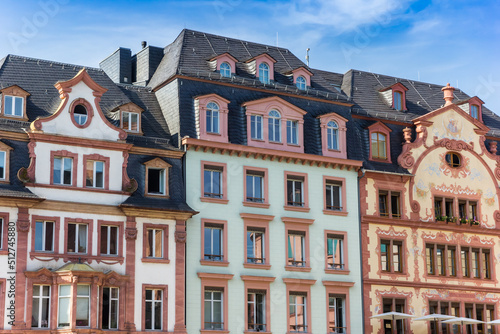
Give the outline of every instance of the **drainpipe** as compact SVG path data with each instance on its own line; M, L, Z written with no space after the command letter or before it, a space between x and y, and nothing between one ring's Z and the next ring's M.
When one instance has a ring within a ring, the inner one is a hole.
M360 260L361 283L361 291L362 295L361 302L362 328L362 333L365 334L365 310L364 305L365 303L364 296L363 263L364 259L363 258L362 239L361 216L361 209L360 185L360 181L365 175L365 169L361 168L362 175L358 177L358 181L357 185L358 189L358 197L360 200L358 200L358 204L359 226L359 243L360 255L361 261Z

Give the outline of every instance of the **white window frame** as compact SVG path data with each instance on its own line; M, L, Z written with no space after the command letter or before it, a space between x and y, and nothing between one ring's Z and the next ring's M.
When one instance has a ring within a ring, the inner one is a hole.
M203 255L204 260L213 261L224 261L224 230L223 226L215 226L205 225L204 228L203 238L205 238L205 230L208 229L210 230L210 237L208 241L210 242L210 254L205 254L205 249L207 245L207 240L204 239L204 247L203 251L204 253L204 257ZM220 231L220 236L219 240L220 246L220 255L214 255L214 230L216 230ZM207 255L213 258L205 258ZM220 257L220 259L214 259L214 257Z
M214 198L223 198L224 194L223 193L223 171L222 169L214 168L209 168L205 167L204 170L204 181L203 179L204 185L204 192L203 196L205 197ZM219 177L219 185L220 191L218 194L214 192L214 177L215 173L218 173ZM206 189L205 184L205 179L206 175L205 174L207 172L209 172L210 182L209 181L210 189Z
M109 289L109 307L108 322L109 322L107 327L106 330L117 330L119 327L120 304L119 299L119 292L120 292L118 287L109 287L107 286L102 288L105 289ZM112 301L116 301L116 327L111 327L112 317L112 309L111 304L112 306ZM116 290L117 294L117 297L112 297L112 290ZM100 325L103 327L104 323Z
M249 199L246 193L245 196L245 201L260 203L264 203L266 199L264 197L264 175L260 175L255 173L256 172L252 173L251 171L247 171L245 178L247 193L250 189L251 193L251 199ZM258 179L260 179L260 187L261 190L260 197L257 197L256 191L255 188L256 182L259 182ZM251 181L249 184L248 180L248 177L251 177Z
M330 322L328 318L328 333L347 333L346 315L345 304L345 300L346 300L345 296L338 295L330 293L328 296L328 314L330 314L332 309L335 316L335 331L330 331ZM340 315L342 319L342 327L339 327L337 321ZM333 298L334 302L334 306L330 302L330 298ZM342 300L341 301L342 305L338 306L338 299Z
M479 120L479 107L477 105L473 104L471 104L470 107L470 116L474 118L475 119Z
M287 250L291 249L292 251L292 264L289 264L288 262L290 258L287 253L287 261L287 266L306 267L306 258L305 249L306 245L305 240L306 236L304 234L296 233L298 232L289 231L287 240L288 246ZM297 258L298 253L296 249L295 237L297 236L300 237L301 249L300 255L300 259ZM291 237L294 242L292 244L291 241ZM299 262L301 263L296 263Z
M305 180L304 179L294 178L293 176L287 178L287 185L286 183L287 190L287 194L286 205L291 206L303 207L305 206L304 189L304 184ZM300 182L300 196L301 194L300 202L300 206L295 200L295 193L297 189L296 186L296 182ZM292 181L292 198L293 200L291 204L289 203L288 194L289 190L288 187L288 181Z
M288 328L288 332L307 332L308 327L307 320L307 295L294 293L290 292L289 297L294 297L294 301L293 302L289 300L288 318L290 318L290 306L294 306L294 309L297 310L298 306L303 306L304 312L303 318L304 322L303 325L299 325L299 322L297 312L295 312L295 327L301 327L305 330L301 331L292 331L290 327ZM297 297L300 296L304 297L304 303L300 305L297 301ZM290 326L290 324L287 325Z
M247 230L247 241L248 239L252 240L252 250L254 257L257 253L257 250L259 250L256 244L255 237L256 239L256 233L260 233L261 235L261 247L260 252L262 255L262 262L258 263L259 264L265 264L267 260L265 257L265 238L266 236L264 231L260 229L250 228L250 226ZM256 263L256 258L255 257L251 258L249 257L248 250L248 245L247 248L247 263Z
M3 173L1 174L0 175L0 180L5 180L6 178L7 172L6 174L7 162L7 156L8 152L6 151L0 151L0 167L4 168L3 169ZM3 155L3 159L2 157Z
M4 100L4 115L14 117L23 117L24 115L24 97L15 96L9 95L5 95ZM21 115L16 115L16 105L21 102ZM6 102L7 98L11 98L11 110L7 110L7 104Z
M247 323L248 331L254 331L258 332L263 331L265 332L267 328L266 319L266 294L263 290L262 292L247 292L247 295L253 295L253 302L247 297L247 313L248 311L248 306L252 307L253 313L253 319L250 319L249 314L248 316ZM262 295L262 316L263 324L257 324L258 305L257 300L257 295ZM254 327L253 329L249 329L251 323ZM263 325L261 328L255 328L259 325Z
M54 242L55 234L55 222L49 221L36 221L35 224L35 251L48 252L54 252L55 240ZM46 250L45 238L46 240L47 223L52 223L52 229L53 227L52 236L51 250ZM38 223L43 223L42 234L40 237L36 232L36 226ZM42 249L36 249L36 241L39 236L42 240Z
M122 111L122 127L126 130L132 132L140 132L140 113L126 111ZM134 115L136 118L136 124L137 122L136 130L133 129L133 123L132 119ZM128 119L128 125L126 128L124 120L126 116Z
M222 330L224 327L224 291L218 290L212 290L205 288L204 292L203 290L204 296L204 303L209 302L210 306L210 322L213 326L211 328L207 328L205 327L207 322L205 318L204 317L204 322L203 326L205 330ZM215 306L214 308L216 302L220 303L220 310L221 320L218 328L213 325L214 323L214 312ZM220 293L220 301L219 299L215 299L214 294L214 293ZM208 291L210 294L210 298L206 299L205 295ZM206 314L206 310L205 308L205 312Z
M251 139L256 140L263 140L263 119L262 115L251 115ZM260 132L260 137L259 134L259 130Z
M333 150L339 150L339 135L338 137L339 132L339 128L338 123L332 120L328 122L327 127L327 137L328 149Z
M86 124L89 118L89 112L86 107L82 104L78 104L73 107L72 116L74 120L78 125L83 126ZM76 109L79 105L80 106L84 108L86 113L85 114L75 113Z
M207 102L206 111L206 132L209 133L220 134L220 108L218 104L212 101L208 103ZM214 129L216 125L217 129Z
M53 182L54 184L71 186L73 182L73 158L67 157L54 157L54 167L52 172L53 174ZM70 184L64 183L64 173L67 161L70 161ZM56 182L55 177L56 165L55 161L60 159L60 163L61 169L59 170L60 174L60 178L59 182Z
M152 192L148 185L148 191L147 193L151 195L165 195L166 193L166 172L167 174L166 168L161 168L147 167L149 172L149 170L156 170L160 171L159 178L158 183L159 181L159 187L160 192ZM148 180L145 181L149 183L149 179L151 175L148 171Z
M398 111L402 111L403 109L403 95L402 93L398 91L394 91L393 95L394 101L394 109Z
M33 326L33 323L31 324L31 328L50 328L51 306L50 300L51 298L51 286L49 285L37 285L39 288L39 295L35 295L34 292L32 297L34 301L34 299L38 299L38 326ZM48 318L46 326L42 326L42 319L41 319L43 311L43 302L44 300L48 300L48 304L47 315ZM49 288L49 292L48 296L44 296L43 294L43 290L44 286ZM33 307L32 309L32 318L33 316ZM33 291L34 291L33 287L36 285L33 285L32 290Z
M268 127L269 129L268 138L270 142L274 142L281 143L281 114L278 110L273 109L269 111L268 116ZM274 111L277 115L271 115ZM276 126L277 128L278 131L276 131Z
M104 161L94 160L88 160L87 163L92 162L93 164L93 174L92 185L87 185L86 183L86 187L96 188L101 189L103 189L105 184L105 177L106 177L105 173L105 169L106 165ZM98 163L102 164L102 185L100 186L97 185L97 165Z
M145 298L144 303L150 302L151 304L151 318L150 325L151 323L151 328L144 328L147 330L163 330L163 312L164 304L163 306L164 291L163 289L146 289L145 292ZM156 308L155 307L157 303L160 303L160 323L160 329L155 329L156 325L155 320L156 316L155 312ZM155 299L155 292L160 290L161 294L161 298L158 300ZM147 290L151 290L151 299L147 299ZM145 325L148 321L148 319L146 319L146 315L144 315ZM147 307L145 303L145 312Z
M296 78L296 87L301 90L305 90L307 86L307 82L304 76L301 75Z
M298 132L299 126L298 121L292 120L287 120L287 144L294 145L298 145L299 143L299 130Z
M80 328L87 328L91 327L91 293L92 289L91 285L87 284L78 284L77 286L76 305L76 310L78 310L78 305L79 299L84 299L82 298L88 299L88 303L89 307L88 312L88 321L89 325L87 326L77 326L75 323L75 327ZM87 295L82 295L78 294L78 286L88 286L89 288L89 294ZM74 318L77 322L76 316L77 318L77 313L74 314Z
M259 80L261 83L268 84L270 83L270 66L265 62L263 62L259 64Z
M71 321L72 307L72 302L71 293L72 285L68 284L62 284L64 285L59 285L58 294L58 308L57 327L60 328L66 328L71 327L71 322L69 322L67 326L61 326L60 322L61 310L61 299L68 299L69 301L68 306L69 304L70 309L68 311L68 321ZM67 286L70 288L69 293L68 295L62 295L61 291L63 286L64 287Z
M339 270L344 270L345 268L345 259L344 240L343 236L334 235L328 234L327 239L327 256L330 256L329 251L329 240L332 240L332 248L333 252L332 257L332 264L329 263L327 258L327 263L328 269ZM335 241L339 242L340 244L340 259L341 263L335 263L335 256L334 256L336 248L335 245Z
M89 252L89 248L88 250L89 245L88 240L89 229L89 225L88 224L71 222L67 224L68 228L68 232L69 230L69 226L72 225L76 225L75 228L75 249L73 252L69 252L69 250L68 249L68 253L83 254L88 254ZM80 232L80 225L82 225L86 227L85 232L85 238L82 240L85 240L85 251L80 252L78 251L80 246L79 238ZM67 235L66 238L67 247L68 245L69 239Z
M222 62L220 66L220 71L219 71L222 77L225 77L230 78L231 76L232 71L231 66L228 62Z
M326 192L330 192L330 203L326 202L327 207L324 209L335 211L342 211L343 209L342 196L342 189L343 185L341 182L337 181L333 181L327 180L325 184L325 196L326 196ZM334 190L337 186L338 192L339 204L338 208L333 208L334 206Z

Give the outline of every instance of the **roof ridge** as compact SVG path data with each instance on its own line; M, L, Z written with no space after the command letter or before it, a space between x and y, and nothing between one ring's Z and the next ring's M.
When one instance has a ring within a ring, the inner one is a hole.
M105 72L101 69L97 67L93 67L68 63L66 63L55 61L43 59L24 56L9 54L7 56L10 60L10 58L27 60L31 61L47 63L52 64L65 66L72 67L84 68L88 70L92 70L97 71L104 73Z

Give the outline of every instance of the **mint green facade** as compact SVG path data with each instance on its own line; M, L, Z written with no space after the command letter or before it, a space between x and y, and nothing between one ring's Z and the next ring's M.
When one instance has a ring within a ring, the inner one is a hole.
M225 154L218 152L189 149L186 153L186 174L187 204L199 213L187 222L186 281L186 301L187 317L186 321L188 333L197 333L203 328L201 312L202 293L200 279L197 273L218 273L235 275L228 282L228 305L222 307L228 307L227 329L232 333L243 333L245 329L245 314L246 310L244 282L239 276L244 275L264 276L277 278L270 285L270 306L271 326L265 331L275 333L288 333L286 286L282 278L310 279L317 281L310 288L310 295L306 300L310 303L311 321L308 329L309 333L327 333L327 294L323 281L348 282L354 284L349 289L349 305L350 321L347 325L347 333L362 333L362 299L360 239L360 227L359 223L357 173L354 169L350 170L328 167L297 163L266 159ZM269 222L270 270L244 268L245 253L244 246L244 222L240 213L271 215L275 218ZM309 226L310 272L286 271L285 267L287 259L285 225L281 217L290 217L314 219L313 223ZM201 219L226 220L228 241L227 258L229 263L227 267L200 264L202 234ZM227 204L209 203L200 201L201 193L202 161L208 161L227 164ZM244 207L244 167L268 168L269 198L270 208ZM325 269L325 230L347 232L348 274L326 274ZM309 212L298 212L285 210L285 171L291 172L306 173L308 178ZM324 215L324 176L345 178L346 196L347 216Z

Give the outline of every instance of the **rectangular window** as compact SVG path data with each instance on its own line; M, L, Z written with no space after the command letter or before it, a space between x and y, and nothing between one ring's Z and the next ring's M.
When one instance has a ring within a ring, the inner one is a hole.
M266 298L265 291L255 290L249 290L247 296L247 308L248 330L251 331L266 332L266 313L265 300Z
M7 152L3 151L0 151L0 179L4 180L6 177L6 167L7 169L6 162L6 156Z
M35 251L46 251L50 252L54 251L54 222L44 221L36 221L35 226Z
M379 191L379 210L380 216L389 216L388 203L388 193L385 191Z
M102 161L94 161L88 160L86 167L86 187L104 188L104 169L105 163Z
M454 217L454 200L450 198L445 198L445 215L448 217Z
M263 140L263 119L261 115L251 115L251 138L257 140Z
M482 250L482 264L483 278L491 279L490 266L490 254L488 250Z
M327 269L343 270L345 269L344 264L344 237L340 235L331 235L329 234L327 238Z
M290 144L294 145L298 145L298 121L287 120L287 143Z
M402 241L386 240L381 240L381 247L380 251L381 257L381 270L386 272L403 273L402 252Z
M340 333L344 334L348 332L347 331L345 316L345 296L341 296L333 294L329 294L328 299L328 333Z
M146 257L155 258L163 258L163 229L147 229L147 233L146 248Z
M290 292L289 297L289 324L288 322L290 332L307 332L308 328L307 319L307 295L302 293Z
M342 181L337 181L327 180L325 187L326 195L325 193L326 199L326 210L343 211L342 202Z
M468 249L461 249L461 257L462 275L464 277L468 277L470 276L469 257L469 253Z
M32 315L31 326L33 328L49 328L50 310L50 286L46 285L33 285Z
M119 226L112 226L102 225L100 229L101 234L100 237L100 255L118 255L118 236Z
M251 171L247 171L246 178L246 201L259 203L263 203L265 201L264 196L264 172Z
M491 279L491 266L490 251L489 249L475 248L465 247L461 247L460 252L461 258L462 273L463 277L477 278L484 279Z
M54 157L53 179L53 183L61 185L72 185L72 180L73 158L58 157Z
M4 219L2 218L0 218L0 250L2 250L4 246L6 249L7 247L8 246L4 245L4 235L7 235L4 233L8 233L6 228L4 232Z
M205 166L204 173L204 197L217 198L223 198L223 181L222 179L223 171L222 167L217 167Z
M256 228L247 229L247 263L264 264L266 263L264 246L265 236L264 229Z
M206 288L204 292L204 329L213 330L221 330L224 328L223 307L223 291L220 289L216 289Z
M163 308L163 290L159 289L145 289L145 314L144 318L146 330L162 330Z
M287 264L290 266L304 267L306 265L305 256L305 233L298 231L288 231L288 259Z
M86 224L68 223L67 247L67 252L72 253L87 253L87 237L88 239L87 230L88 226Z
M4 109L4 111L5 115L9 116L22 117L23 115L23 111L24 99L23 97L11 96L6 95L4 99L5 104Z
M139 115L138 113L122 111L122 123L123 129L134 132L139 132L140 127L139 126Z
M303 207L305 203L304 202L304 178L299 176L289 175L287 178L287 205L292 206L296 206Z
M204 259L214 261L223 261L223 226L216 224L205 224L204 229Z
M443 216L442 199L443 198L435 198L434 200L434 204L435 216L437 220L439 216L440 217Z
M380 216L383 216L393 218L401 218L400 197L400 192L384 191L380 190L379 193L379 212Z
M59 285L59 292L58 315L58 327L70 327L70 316L72 308L71 303L71 285Z
M217 108L218 107L214 104L213 103L213 108L208 107L206 111L206 131L209 133L219 133L219 113L215 108Z
M104 287L103 290L102 313L102 329L118 329L119 301L119 289L116 287Z
M90 285L82 285L78 284L77 287L76 313L76 327L86 327L90 326Z
M147 183L148 189L148 194L165 195L166 193L166 186L165 181L166 177L166 169L150 168L148 168L148 175L147 179L148 185Z
M383 313L390 312L394 312L405 313L405 300L400 299L396 299L384 298L383 301ZM384 328L387 333L400 334L404 334L406 326L406 320L384 320Z

